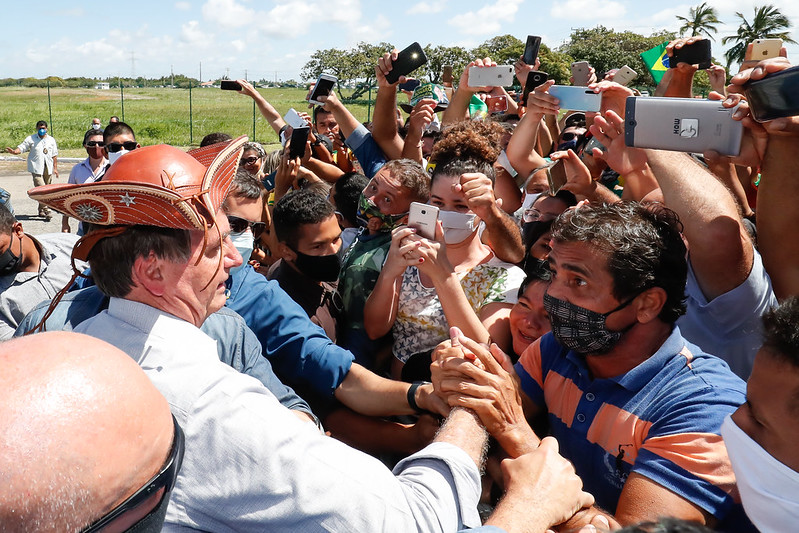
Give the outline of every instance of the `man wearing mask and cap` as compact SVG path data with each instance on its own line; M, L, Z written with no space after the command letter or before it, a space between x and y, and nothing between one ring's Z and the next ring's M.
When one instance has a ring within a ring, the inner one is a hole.
M231 239L231 227L222 205L236 170L245 138L186 152L164 145L142 148L114 163L102 181L89 184L48 186L29 191L30 196L93 225L75 248L76 256L88 258L97 286L111 298L108 309L79 325L75 330L106 340L131 356L165 397L186 435L186 453L166 515L167 528L246 531L399 530L451 531L480 524L475 508L480 494L479 469L487 436L470 411L454 409L431 446L399 463L392 474L380 462L321 434L315 425L285 409L264 386L219 361L215 343L198 329L208 316L225 305L228 273L243 262Z
M108 164L105 169L104 172L123 155L141 147L139 143L136 141L133 129L127 124L120 121L109 123L103 132L104 148L105 155L108 160ZM95 179L90 181L98 181L102 179L102 174Z
M92 128L85 133L83 144L88 156L85 160L73 167L69 176L68 183L73 184L79 184L89 181L95 181L101 178L107 167L106 153L104 147L104 131L93 124ZM62 232L69 233L70 229L68 216L62 215ZM99 119L93 119L98 121L95 125L99 126ZM78 234L83 234L80 230Z
M25 234L21 223L17 221L5 206L0 205L0 341L11 338L19 323L36 305L43 301L52 299L61 288L70 280L72 273L70 258L77 236L63 233L55 233L43 234L36 237Z
M55 139L48 135L48 126L46 121L41 120L36 123L36 132L28 137L16 148L6 147L6 152L18 155L25 152L29 152L27 160L28 171L32 174L34 187L51 183L52 176L59 177L57 166L58 147ZM40 202L37 213L48 221L52 218L48 207Z

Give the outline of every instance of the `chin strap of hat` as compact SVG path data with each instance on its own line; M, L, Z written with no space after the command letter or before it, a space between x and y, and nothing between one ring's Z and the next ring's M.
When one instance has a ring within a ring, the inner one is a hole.
M202 290L207 289L216 277L216 273L223 268L223 265L225 253L224 246L225 246L222 234L219 226L213 218L212 220L212 227L216 230L219 240L218 264L216 269ZM197 262L197 265L204 254L207 243L208 227L206 227L203 238L204 238L203 247Z
M29 331L24 335L46 331L46 322L53 312L58 304L74 283L78 277L87 277L76 266L75 261L79 260L84 262L88 261L89 254L95 245L102 239L119 235L128 229L129 226L117 226L113 227L105 228L95 230L85 235L78 240L73 248L71 256L71 265L73 270L73 274L71 278L63 288L56 293L43 317L37 325Z

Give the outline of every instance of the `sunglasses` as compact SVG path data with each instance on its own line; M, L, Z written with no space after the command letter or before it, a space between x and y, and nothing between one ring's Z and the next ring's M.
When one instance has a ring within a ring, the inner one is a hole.
M171 451L165 463L156 475L135 493L84 530L83 533L93 533L101 531L108 527L117 520L131 511L138 510L137 515L143 516L139 523L159 508L162 502L166 500L174 487L183 457L185 444L183 432L173 416L174 433Z
M114 153L118 152L124 148L125 150L130 151L136 150L139 144L135 141L128 141L121 143L107 143L106 147L109 153Z
M85 144L86 147L102 147L104 146L104 142L102 141L87 141Z
M240 164L243 165L247 165L255 163L259 158L254 156L253 157L243 158L240 160Z
M581 135L571 132L566 132L561 135L561 140L565 142L567 142L581 136Z
M245 219L232 215L227 215L230 226L233 233L242 233L249 227L252 231L254 239L257 239L262 235L266 228L266 223L261 221L251 222Z

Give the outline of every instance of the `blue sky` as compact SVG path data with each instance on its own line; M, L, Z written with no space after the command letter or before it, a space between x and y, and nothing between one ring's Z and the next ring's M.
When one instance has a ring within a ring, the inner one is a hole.
M699 1L670 6L668 2L621 0L561 0L549 3L538 0L437 0L398 2L381 2L370 0L137 0L109 3L84 3L41 0L32 4L13 2L3 8L3 29L0 35L0 77L93 76L141 75L152 78L174 72L199 77L201 62L204 81L227 74L232 78L245 77L249 79L299 79L301 69L315 49L335 47L347 48L359 42L391 42L400 48L412 42L472 47L496 35L510 33L523 40L529 34L539 34L550 47L562 44L573 28L600 25L647 34L660 29L677 30L676 14L687 16L688 9ZM751 19L754 5L765 3L748 0L708 0L718 11L723 24L712 50L719 59L725 51L719 43L721 36L732 33L737 26L736 10ZM799 42L799 1L777 3L794 24L793 38ZM795 44L788 49L790 59L796 64L799 50Z

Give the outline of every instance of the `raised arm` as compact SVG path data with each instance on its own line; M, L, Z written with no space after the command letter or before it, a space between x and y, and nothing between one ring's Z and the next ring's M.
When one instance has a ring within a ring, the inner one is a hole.
M442 117L442 125L454 123L468 118L468 107L472 96L479 91L488 91L492 88L484 87L471 87L468 83L468 72L471 67L485 67L496 66L496 63L489 58L475 60L466 65L461 76L459 84L449 104Z
M396 112L397 85L405 79L403 75L393 84L388 83L385 76L392 70L392 61L397 60L397 49L379 58L375 70L378 87L373 114L372 129L372 135L388 160L401 159L404 143L398 132Z
M253 99L262 115L267 121L274 131L279 136L281 130L286 124L279 113L255 88L255 87L244 79L235 80L240 84L242 88L238 93L244 94Z

